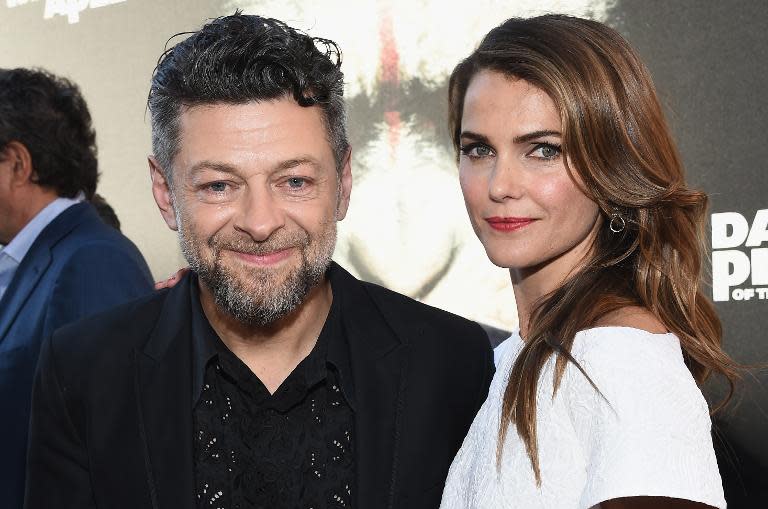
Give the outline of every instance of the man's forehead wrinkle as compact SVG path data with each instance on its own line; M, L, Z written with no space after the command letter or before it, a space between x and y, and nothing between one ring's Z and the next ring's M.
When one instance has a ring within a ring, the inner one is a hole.
M272 149L279 144L290 145L292 140L295 136L296 122L291 118L286 118L261 112L235 110L228 112L209 110L213 114L205 113L188 115L182 129L182 142L205 143L218 140L217 145L222 148L227 145L233 150L251 149L255 153L260 153L264 150ZM260 144L264 147L255 147L254 144Z

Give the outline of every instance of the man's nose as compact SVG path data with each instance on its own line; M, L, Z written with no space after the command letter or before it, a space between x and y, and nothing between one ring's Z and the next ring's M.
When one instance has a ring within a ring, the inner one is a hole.
M277 230L285 226L285 216L279 201L268 188L257 187L248 189L243 198L240 212L234 226L238 230L248 234L254 241L261 242L266 240Z

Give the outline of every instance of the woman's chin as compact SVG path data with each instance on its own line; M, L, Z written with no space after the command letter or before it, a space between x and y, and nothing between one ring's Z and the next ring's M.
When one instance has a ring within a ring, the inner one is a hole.
M513 270L517 269L521 269L531 265L530 260L528 260L524 257L508 252L499 252L495 250L491 250L486 247L486 254L491 262L495 265L501 268Z

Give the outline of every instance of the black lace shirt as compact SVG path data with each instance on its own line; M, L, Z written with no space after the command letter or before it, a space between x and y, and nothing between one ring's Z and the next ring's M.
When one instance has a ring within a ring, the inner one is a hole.
M197 507L232 509L335 509L352 507L355 474L354 453L354 420L348 351L340 322L338 299L334 299L328 318L314 348L272 395L250 369L224 345L210 326L201 308L197 291L193 291L193 374L194 464Z

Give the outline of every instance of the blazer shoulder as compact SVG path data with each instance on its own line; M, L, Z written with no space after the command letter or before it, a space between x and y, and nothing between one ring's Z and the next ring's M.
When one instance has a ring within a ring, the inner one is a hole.
M87 214L69 233L61 238L56 247L61 247L69 250L80 249L86 246L118 250L123 251L132 255L141 257L138 247L127 237L121 232L103 223L100 218Z
M51 337L52 348L58 358L68 358L72 365L81 367L100 362L109 357L129 355L137 348L141 348L152 332L160 316L168 291L162 290L133 300L66 325L57 330Z
M138 274L148 283L152 283L151 272L138 247L123 234L103 222L89 203L79 203L64 211L57 217L38 235L25 258L29 263L22 263L21 270L40 257L49 257L51 263L46 270L49 277L56 277L61 271L88 265L108 266L109 270L117 274L131 274L131 278Z

